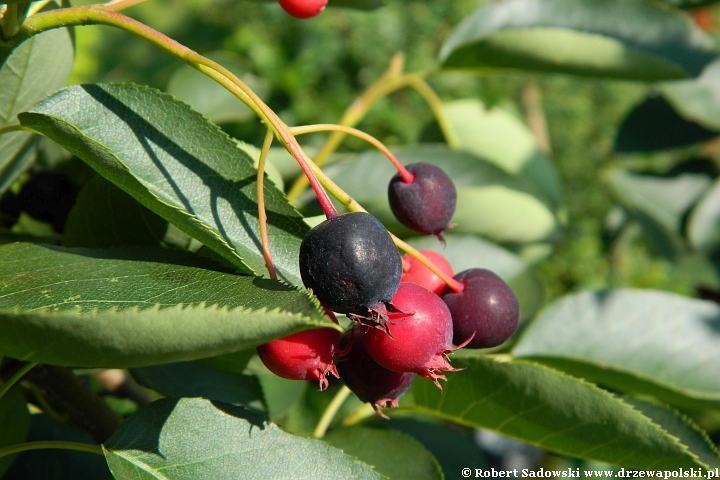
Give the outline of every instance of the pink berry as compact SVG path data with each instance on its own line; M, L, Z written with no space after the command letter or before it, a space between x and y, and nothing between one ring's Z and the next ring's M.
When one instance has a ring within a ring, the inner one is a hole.
M324 10L328 0L279 0L280 6L290 15L296 18L303 19L311 18L317 16Z
M269 342L256 348L258 355L265 366L273 373L283 378L295 380L318 380L321 391L327 388L328 384L327 374L330 373L339 378L338 373L333 361L340 338L340 332L331 328L320 328L300 332ZM336 324L337 322L332 312L326 311Z
M430 379L440 388L438 379L446 379L440 371L458 371L448 362L447 355L457 349L452 346L453 327L450 312L445 304L437 295L423 287L410 283L402 283L392 301L393 305L404 312L411 313L391 313L388 326L389 334L380 329L361 327L363 344L372 358L383 367L398 372L412 372Z
M400 281L402 282L413 283L424 287L438 295L442 293L446 285L444 281L418 260L410 255L407 255L402 258L403 264L403 274ZM449 277L453 277L453 272L452 268L446 259L438 253L428 250L420 251L438 268Z
M342 335L339 346L350 351L336 358L336 365L341 378L345 384L361 401L370 403L378 414L383 418L387 418L385 414L380 411L379 407L389 408L398 406L399 399L412 384L416 374L391 371L381 366L371 358L363 344L359 327L353 327Z

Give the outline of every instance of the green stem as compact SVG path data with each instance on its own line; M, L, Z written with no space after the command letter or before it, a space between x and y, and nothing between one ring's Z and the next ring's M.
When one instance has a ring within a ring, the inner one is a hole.
M104 455L103 448L99 445L81 443L64 441L34 441L8 446L9 447L0 448L0 458L25 451L41 449L61 449L77 451L91 453L99 455Z
M265 207L264 194L264 178L265 166L268 152L273 140L273 133L271 129L267 129L258 162L257 173L257 186L258 217L262 248L263 255L269 275L272 280L277 280L277 275L272 258L267 230L267 215Z
M32 131L20 125L12 125L2 128L0 128L0 135L7 133L18 131Z
M442 106L442 102L436 93L422 77L418 75L408 76L409 85L421 95L428 105L432 112L435 119L439 126L448 145L452 149L457 149L459 146L459 140Z
M326 214L330 216L337 214L327 194L312 173L308 165L310 161L287 127L279 118L249 87L230 71L174 40L142 23L114 11L136 3L131 0L122 0L115 3L110 3L108 8L102 5L95 5L55 10L38 14L28 19L22 26L18 34L5 45L12 49L23 41L42 32L61 27L99 24L116 27L144 39L214 79L232 93L256 113L266 125L270 126L289 152L297 161L310 182L321 204L327 207Z
M374 146L386 156L398 171L402 178L404 183L410 183L414 180L414 175L408 171L390 151L385 145L374 137L360 130L347 126L332 124L317 124L290 128L290 131L296 136L304 134L328 131L342 132L346 134L351 135L364 140Z
M38 364L33 362L31 362L26 364L4 383L0 389L0 400L22 377Z
M313 438L322 438L325 434L329 426L337 412L351 393L350 389L347 386L343 385L323 413L313 433Z

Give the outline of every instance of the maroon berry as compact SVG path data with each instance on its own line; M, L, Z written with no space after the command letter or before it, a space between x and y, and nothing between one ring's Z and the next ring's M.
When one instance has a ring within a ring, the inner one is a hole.
M364 212L354 212L331 217L310 230L301 243L299 256L301 277L305 286L311 289L323 305L333 311L346 314L355 321L371 325L383 325L387 318L386 308L397 290L402 272L402 264L400 255L385 227L373 216Z
M414 257L407 255L402 258L403 264L403 274L400 281L402 282L413 283L424 287L438 295L442 293L446 285L444 281ZM425 255L433 264L449 277L453 277L453 272L452 268L446 259L441 255L433 251L423 250L420 252Z
M353 327L342 335L340 342L340 349L350 348L348 353L335 359L336 365L341 378L349 389L362 401L370 404L380 416L387 418L385 414L380 411L378 407L397 407L399 399L410 386L415 377L414 373L395 372L382 367L370 357L362 342L360 327Z
M433 234L442 239L443 232L451 226L450 221L455 211L457 195L455 185L443 170L436 166L424 163L414 163L405 167L413 176L413 181L405 183L400 174L396 174L390 181L388 192L390 206L397 219L404 225L411 229L428 235Z
M519 319L519 305L516 297L508 285L499 277L491 271L484 269L469 269L457 274L454 278L464 285L464 290L458 293L447 287L441 296L451 312L454 327L454 343L462 342L474 335L473 339L466 345L470 348L487 348L499 345L506 341L516 330Z
M273 373L283 378L294 380L308 380L315 379L319 381L320 391L326 389L328 385L327 374L330 373L339 378L339 376L333 361L340 338L340 332L331 328L320 328L299 332L267 343L256 348L258 355L265 366ZM338 323L332 312L328 312L334 323Z
M452 321L450 312L440 297L423 287L410 283L401 283L396 294L391 302L399 309L409 313L390 313L389 334L379 329L361 327L363 344L372 358L383 367L398 372L413 372L431 379L440 388L438 379L446 379L440 371L457 371L449 363L446 355L457 349L452 347Z
M280 6L290 15L296 18L305 19L319 15L324 9L327 3L327 0L279 0Z

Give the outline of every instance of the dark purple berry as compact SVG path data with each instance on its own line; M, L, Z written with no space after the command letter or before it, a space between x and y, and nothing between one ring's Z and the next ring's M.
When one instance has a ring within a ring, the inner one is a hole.
M362 401L370 403L380 416L387 418L379 409L379 407L397 407L399 399L412 384L415 374L407 372L395 372L382 367L370 357L363 344L360 332L360 327L354 327L344 333L340 340L340 349L346 349L350 346L349 352L336 359L336 366L341 378L349 389Z
M38 220L50 223L56 232L62 232L69 213L75 202L77 195L77 189L68 176L56 170L44 169L34 173L30 179L23 186L19 195L19 200L22 210L26 212L32 217Z
M443 170L436 166L424 163L414 163L405 167L414 177L410 183L405 183L400 174L396 174L391 180L388 189L389 203L394 214L401 223L411 229L428 235L433 234L442 239L443 231L450 227L450 221L455 211L457 195L455 185Z
M12 191L8 191L0 196L0 228L11 228L17 221L19 217L21 208L17 197Z
M519 305L516 297L508 285L499 277L491 271L484 269L469 269L457 274L453 277L464 285L464 290L458 294L448 287L443 292L442 297L451 312L453 324L453 343L458 344L464 342L474 334L474 338L467 344L467 348L487 348L499 345L506 341L516 330L519 319Z
M402 271L401 257L385 227L372 215L362 212L354 212L331 217L310 230L301 243L299 256L301 277L305 286L313 291L323 305L333 311L346 314L356 321L368 320L383 325L387 318L386 307L398 288Z

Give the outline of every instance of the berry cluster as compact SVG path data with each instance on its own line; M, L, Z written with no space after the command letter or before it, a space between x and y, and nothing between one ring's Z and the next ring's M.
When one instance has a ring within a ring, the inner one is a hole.
M424 262L413 256L401 257L391 235L376 218L365 212L330 214L325 221L308 232L300 246L300 272L305 286L313 291L332 320L338 323L332 312L345 313L354 323L342 336L336 330L327 328L306 331L273 341L257 348L260 358L271 371L284 378L319 380L321 390L328 386L327 373L341 378L360 399L371 404L382 417L379 407L397 406L399 397L407 390L416 375L429 378L440 388L439 379L445 380L444 371L455 371L448 359L448 354L460 348L487 348L501 344L512 335L518 325L519 309L517 300L508 285L492 272L482 269L470 269L453 276L453 269L442 255L428 251L420 252ZM442 170L432 165L419 163L400 168L400 173L391 180L388 193L393 212L403 224L421 233L437 235L442 241L443 231L451 226L450 221L455 209L456 195L454 184ZM429 259L435 272L425 265Z

